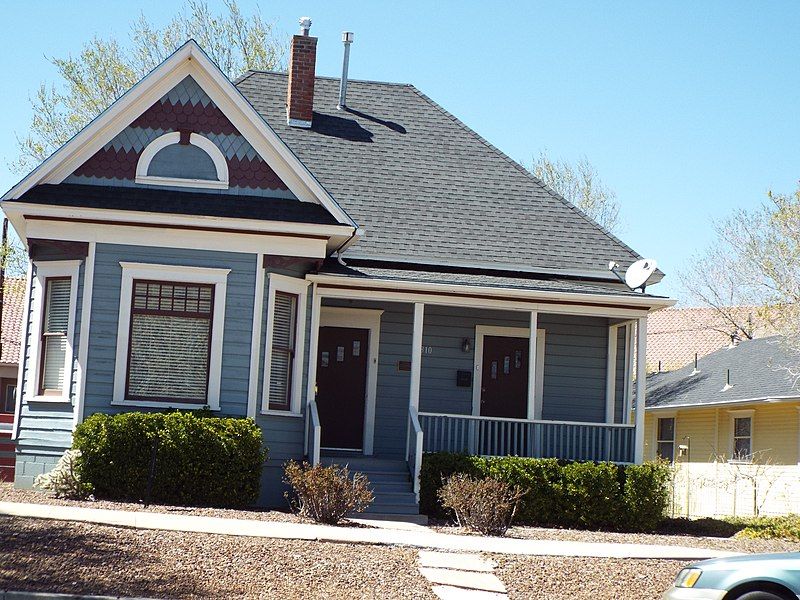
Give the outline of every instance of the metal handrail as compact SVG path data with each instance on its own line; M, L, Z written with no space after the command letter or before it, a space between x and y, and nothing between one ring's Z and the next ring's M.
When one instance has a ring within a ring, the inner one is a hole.
M424 434L418 418L418 411L414 406L409 406L409 432L412 437L409 447L409 451L413 453L413 467L410 456L408 461L411 472L413 484L413 490L419 502L420 483L419 478L421 470L423 450L423 438Z
M312 465L316 467L320 462L321 432L321 426L316 401L312 400L308 403L308 407L310 416L310 429L309 434L310 438L309 451L309 457Z

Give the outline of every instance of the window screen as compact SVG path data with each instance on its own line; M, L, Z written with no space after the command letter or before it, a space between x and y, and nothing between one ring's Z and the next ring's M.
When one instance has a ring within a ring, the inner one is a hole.
M40 386L40 392L47 394L64 394L64 388L67 347L67 335L69 323L70 298L71 290L71 278L48 278L45 284L44 313L42 335L42 356Z
M750 417L737 418L734 418L734 445L733 449L734 455L734 459L741 460L749 460L752 454L752 437L751 433L752 421Z
M269 389L269 405L271 409L286 410L290 409L291 378L295 353L295 347L297 308L298 296L282 292L276 292L273 305L272 334Z
M154 281L134 280L133 285L127 389L127 398L137 400L157 400L199 403L207 402L207 396L214 285Z

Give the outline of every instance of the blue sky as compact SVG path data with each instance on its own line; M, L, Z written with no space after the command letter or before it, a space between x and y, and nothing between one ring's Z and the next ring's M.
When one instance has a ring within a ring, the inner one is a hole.
M761 203L767 190L793 191L800 176L800 3L794 2L422 2L328 2L261 2L261 13L286 33L294 33L298 16L309 15L315 20L311 32L319 37L318 74L339 75L341 56L340 31L355 31L350 73L353 78L411 82L512 157L526 163L541 150L572 161L585 154L620 198L624 224L620 236L641 254L656 258L669 277L652 291L681 295L675 272L712 240L711 221L737 208ZM7 168L16 155L15 134L25 132L32 115L27 99L42 82L54 82L55 71L45 58L76 53L91 35L127 37L130 22L142 10L154 23L165 23L181 3L161 1L69 2L2 3L0 20L4 25L4 50L0 55L0 187L7 190L19 177ZM247 11L256 3L240 0Z

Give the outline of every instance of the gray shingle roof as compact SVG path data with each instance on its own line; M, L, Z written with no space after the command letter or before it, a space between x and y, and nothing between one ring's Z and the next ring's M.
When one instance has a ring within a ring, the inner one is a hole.
M286 74L253 72L238 80L237 87L340 204L368 233L348 251L348 257L402 257L409 262L459 262L490 267L551 272L607 272L608 261L615 260L625 267L639 256L519 166L411 85L353 81L348 86L348 110L336 110L339 79L317 77L312 129L290 128L286 122Z
M334 275L346 278L391 280L401 282L415 282L527 290L548 291L588 294L643 297L641 293L631 291L625 285L608 282L590 282L571 279L509 276L496 272L484 273L424 268L420 265L408 265L408 268L396 268L372 264L359 264L359 261L348 261L347 266L342 266L335 260L326 260L319 272L321 274Z
M648 379L646 403L647 408L721 404L737 402L760 398L800 397L800 386L785 368L800 366L800 354L788 348L780 336L742 341L738 346L717 350L698 361L699 373L693 375L694 363L675 371L651 375ZM722 391L726 383L726 372L730 369L732 388Z

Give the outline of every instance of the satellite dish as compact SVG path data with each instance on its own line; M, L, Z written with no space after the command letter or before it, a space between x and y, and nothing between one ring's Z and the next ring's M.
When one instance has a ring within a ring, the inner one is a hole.
M627 286L633 290L640 288L644 291L647 282L657 267L657 262L653 259L642 259L633 263L627 270L625 274L624 280Z

